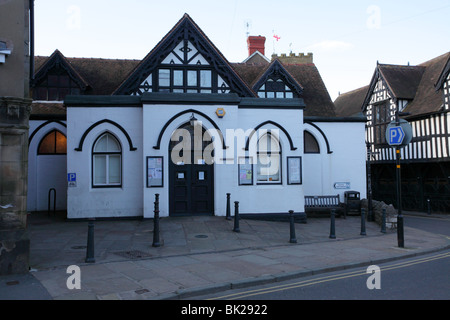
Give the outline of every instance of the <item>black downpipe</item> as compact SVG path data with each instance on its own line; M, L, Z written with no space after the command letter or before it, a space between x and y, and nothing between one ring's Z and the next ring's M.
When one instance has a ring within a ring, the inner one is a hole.
M30 73L29 77L30 81L30 87L32 86L34 79L34 46L35 42L34 35L34 0L29 0L29 13L30 33Z

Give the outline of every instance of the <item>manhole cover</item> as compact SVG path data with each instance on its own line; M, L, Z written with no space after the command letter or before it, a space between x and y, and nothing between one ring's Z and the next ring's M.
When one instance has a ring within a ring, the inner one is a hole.
M135 293L141 295L139 294L143 294L149 292L149 290L147 289L138 289L140 290L136 290Z
M70 248L72 249L76 249L74 250L79 249L85 249L88 247L86 246L74 246L72 247Z
M201 235L195 235L195 238L208 238L208 236L207 235L203 235L199 234Z
M115 252L115 254L121 256L125 258L132 259L137 259L151 257L152 255L148 253L142 251L136 250L130 250L132 251Z

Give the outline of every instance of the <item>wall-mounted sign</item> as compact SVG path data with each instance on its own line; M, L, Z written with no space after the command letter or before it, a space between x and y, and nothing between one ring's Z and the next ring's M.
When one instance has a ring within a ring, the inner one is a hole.
M288 184L291 185L298 184L302 184L302 158L300 157L287 157L287 164L288 172L287 171L288 178Z
M77 185L76 177L76 173L68 173L68 187L76 187Z
M242 157L237 161L239 161L238 166L238 172L239 176L238 177L239 185L253 185L253 165L250 157Z
M350 189L350 182L337 182L334 184L334 188L337 189Z
M163 187L163 157L147 157L147 187Z
M219 118L223 118L224 117L226 113L224 109L225 108L219 108L216 110L216 114Z

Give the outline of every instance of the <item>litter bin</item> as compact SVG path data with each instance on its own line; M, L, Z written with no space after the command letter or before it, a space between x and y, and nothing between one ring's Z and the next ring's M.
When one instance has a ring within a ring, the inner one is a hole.
M345 192L344 193L344 200L346 216L349 212L361 214L361 207L360 192L354 191L347 191Z

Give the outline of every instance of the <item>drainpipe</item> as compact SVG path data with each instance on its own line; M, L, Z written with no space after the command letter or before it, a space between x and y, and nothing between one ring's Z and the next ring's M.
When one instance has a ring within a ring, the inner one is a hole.
M30 81L30 86L31 88L34 78L34 45L35 41L34 36L34 0L29 0L29 14L30 34L30 73L29 77Z

